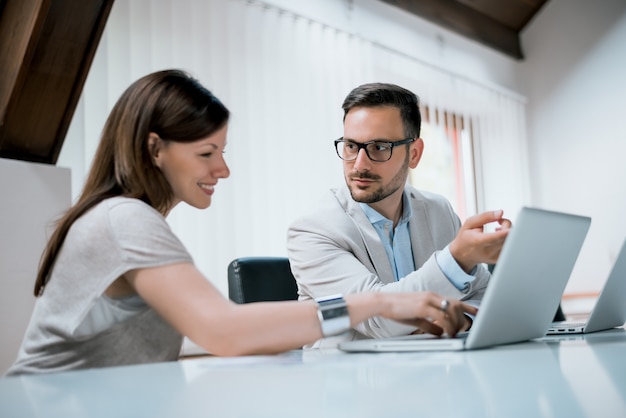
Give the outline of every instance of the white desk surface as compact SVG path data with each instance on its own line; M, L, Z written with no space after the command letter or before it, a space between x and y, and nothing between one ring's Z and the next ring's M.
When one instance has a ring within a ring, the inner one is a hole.
M257 356L234 358L203 357L175 362L58 373L46 375L0 378L0 418L44 417L48 418L99 417L105 418L212 417L313 417L318 418L345 417L507 417L596 417L601 418L626 417L626 332L622 329L551 341L543 340L466 352L347 354L337 350L295 351L275 356Z

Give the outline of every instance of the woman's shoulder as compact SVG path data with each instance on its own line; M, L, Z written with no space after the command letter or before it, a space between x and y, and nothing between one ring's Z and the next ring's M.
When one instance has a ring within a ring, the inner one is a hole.
M139 248L146 251L139 251L138 257L143 257L143 252L152 253L160 256L166 253L177 259L190 259L182 244L171 229L164 216L152 207L139 199L124 197L115 197L104 200L95 209L102 212L101 223L120 248L128 250L133 253Z
M156 209L139 199L120 196L108 198L97 204L92 210L95 216L100 216L112 219L118 219L122 220L130 218L149 219L163 221L165 219Z
M108 212L133 213L140 212L138 213L152 214L161 217L163 216L155 209L140 199L121 196L116 196L104 200L97 206Z
M149 205L139 199L119 196L105 199L96 205L82 217L82 222L89 224L93 226L100 225L104 228L111 228L115 230L153 230L158 226L168 228L164 217L159 212Z

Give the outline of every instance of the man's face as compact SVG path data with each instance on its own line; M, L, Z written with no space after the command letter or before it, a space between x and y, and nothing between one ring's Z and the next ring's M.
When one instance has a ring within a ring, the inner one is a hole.
M390 196L401 196L408 175L409 167L414 168L420 160L422 143L419 139L408 146L402 145L393 148L391 158L384 162L375 162L369 159L364 149L360 150L355 161L343 161L345 180L352 196L355 201L369 204L383 201ZM378 107L356 107L351 109L346 116L344 122L344 139L360 143L376 140L394 142L405 139L404 128L399 109L391 106L380 106Z

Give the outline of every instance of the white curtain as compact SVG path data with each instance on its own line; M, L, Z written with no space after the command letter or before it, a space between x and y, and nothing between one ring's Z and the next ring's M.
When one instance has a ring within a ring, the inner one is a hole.
M429 106L458 112L473 121L478 145L480 208L516 209L526 198L526 181L524 141L525 109L523 98L471 82L429 66L362 38L257 1L231 0L117 0L114 5L58 163L72 168L74 196L79 193L98 141L106 116L121 93L132 81L152 71L176 67L189 71L218 96L232 112L226 157L232 173L230 178L218 183L211 208L203 212L180 204L167 219L187 247L200 270L226 295L227 291L226 274L228 263L236 257L259 255L285 255L285 236L287 225L313 205L324 190L343 182L340 162L334 152L332 140L342 135L342 100L351 89L364 82L379 81L396 82L418 93Z

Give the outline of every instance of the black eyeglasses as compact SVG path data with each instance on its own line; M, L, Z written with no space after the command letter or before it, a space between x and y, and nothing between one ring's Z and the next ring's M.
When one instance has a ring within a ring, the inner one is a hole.
M334 141L337 154L342 160L348 161L352 161L356 159L360 150L364 149L369 159L376 162L384 162L389 160L392 155L392 149L397 146L411 143L415 141L415 138L408 138L393 142L389 141L377 140L370 141L363 143L359 143L349 140L347 140L342 137Z

